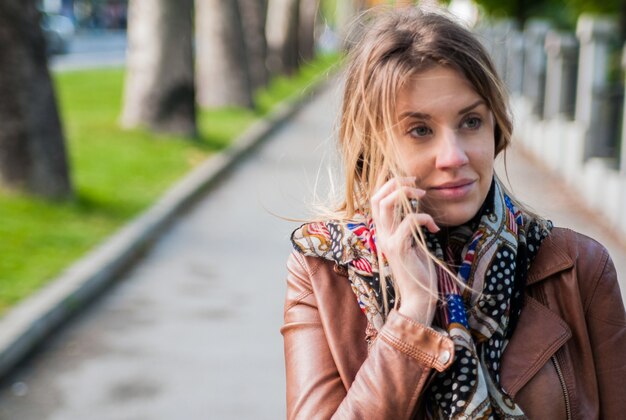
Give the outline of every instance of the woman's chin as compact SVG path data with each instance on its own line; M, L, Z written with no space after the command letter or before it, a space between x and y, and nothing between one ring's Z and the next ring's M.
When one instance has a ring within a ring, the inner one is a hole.
M451 218L439 219L439 221L436 217L435 220L436 224L440 227L453 227L462 225L467 222L472 218L470 217L468 218Z
M443 211L440 210L436 211L429 211L429 209L424 209L427 213L431 215L439 227L452 227L461 225L471 220L477 213L478 209L473 206L453 206L449 206Z

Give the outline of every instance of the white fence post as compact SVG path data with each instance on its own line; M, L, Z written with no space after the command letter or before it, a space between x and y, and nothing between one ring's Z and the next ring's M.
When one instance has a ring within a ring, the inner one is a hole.
M532 19L527 24L524 31L525 44L523 86L523 94L531 103L533 113L537 115L542 115L543 111L543 106L545 83L546 58L544 46L545 37L550 28L549 24L545 21L537 19Z
M610 118L604 104L608 88L607 74L608 69L609 42L615 34L617 29L614 20L607 18L594 17L583 14L578 20L576 32L580 42L580 47L576 107L575 115L577 120L582 123L585 131L585 137L584 160L593 157L610 157L612 150L609 135Z
M565 117L565 119L573 119L576 97L577 52L578 46L576 38L571 34L561 33L553 31L549 31L545 40L545 48L547 56L546 81L545 95L543 115L544 119L549 119L557 117Z
M492 45L492 50L491 54L494 65L501 79L506 81L508 71L507 67L508 55L507 46L509 38L516 30L516 24L514 20L508 19L502 19L494 22L491 34L493 38Z
M509 33L506 43L506 65L505 80L510 92L514 95L521 95L523 87L524 52L524 37L522 32L517 29L512 29Z

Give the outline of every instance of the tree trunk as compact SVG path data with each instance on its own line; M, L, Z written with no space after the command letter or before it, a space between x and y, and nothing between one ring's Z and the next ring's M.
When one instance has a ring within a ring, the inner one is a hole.
M268 67L271 74L292 74L298 67L298 50L299 46L298 35L298 31L300 0L269 0L268 6L267 25L266 32L269 52L268 59Z
M318 22L319 4L319 0L303 0L300 5L300 13L299 20L300 20L298 37L299 43L299 56L302 61L311 61L315 55L315 41L316 25Z
M127 128L146 126L153 131L171 133L193 137L197 134L194 76L193 65L193 0L131 0L129 6L127 67L122 125Z
M40 14L34 0L1 0L0 5L0 88L0 180L7 188L20 189L49 198L69 198L72 193L63 135L53 87L47 65L45 40L39 25Z
M259 88L267 85L269 76L266 64L267 52L267 42L265 34L267 10L267 0L239 0L239 3L243 25L243 29L246 47L251 86L253 91Z
M201 105L207 107L235 106L252 107L252 93L239 5L237 1L211 0L198 0L196 4L196 30L197 72L198 98Z

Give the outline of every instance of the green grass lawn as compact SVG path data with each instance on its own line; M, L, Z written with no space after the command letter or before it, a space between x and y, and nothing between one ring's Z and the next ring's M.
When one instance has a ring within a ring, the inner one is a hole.
M193 167L227 145L239 133L281 101L302 93L318 77L339 61L338 56L324 56L304 66L298 74L290 78L281 77L273 80L268 88L256 94L257 110L235 109L202 110L199 114L200 139L193 141L173 136L158 136L143 130L124 131L118 127L121 106L124 72L120 69L79 71L55 74L54 79L65 131L76 197L72 202L54 203L0 190L0 314L39 288L91 248L150 205L169 187Z

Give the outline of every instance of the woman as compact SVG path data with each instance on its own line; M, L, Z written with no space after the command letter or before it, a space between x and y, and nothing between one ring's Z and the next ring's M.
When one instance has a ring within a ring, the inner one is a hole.
M346 178L345 198L331 218L301 226L291 235L295 249L288 262L288 286L283 329L287 374L288 418L404 419L409 418L623 418L626 408L626 318L613 264L602 245L570 230L558 228L521 206L503 187L494 173L494 158L509 145L512 128L505 91L486 52L472 34L441 13L405 9L377 18L353 50L345 87L339 138Z

